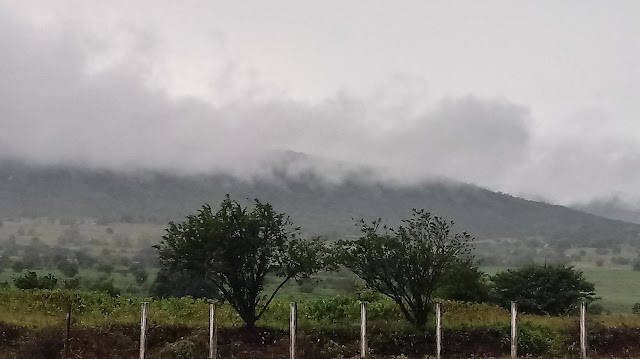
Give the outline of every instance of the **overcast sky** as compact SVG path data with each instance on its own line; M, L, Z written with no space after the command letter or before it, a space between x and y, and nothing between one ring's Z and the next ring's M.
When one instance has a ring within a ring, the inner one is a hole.
M285 149L312 155L328 163L373 165L384 169L384 178L405 182L443 176L514 194L566 204L616 194L640 199L640 1L376 1L372 0L274 1L176 1L0 0L0 157L24 159L45 164L69 163L116 169L173 169L186 172L222 171L248 177L264 170L266 158Z

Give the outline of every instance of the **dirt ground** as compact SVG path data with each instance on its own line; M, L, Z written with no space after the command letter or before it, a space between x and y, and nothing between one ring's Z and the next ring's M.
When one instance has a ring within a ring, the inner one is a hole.
M114 325L109 327L86 328L73 328L71 332L69 359L130 359L139 357L139 327L135 325ZM248 359L289 358L289 336L287 332L260 328L249 331L242 328L226 328L220 330L218 340L219 358ZM32 329L0 323L0 359L62 359L64 329L59 327ZM205 328L195 328L175 326L149 327L147 359L174 359L207 358L208 348L208 334ZM310 335L299 333L297 343L297 358L314 359L356 358L359 350L358 334ZM640 333L620 330L597 336L603 340L592 342L598 347L592 348L590 358L640 358ZM371 340L372 359L388 359L395 358L424 359L434 354L431 343L421 343L413 338L400 342L381 336ZM503 358L508 356L508 347L501 341L475 335L471 341L457 340L456 352L443 352L443 358ZM525 355L530 358L539 357L535 355ZM574 354L561 357L578 357ZM555 357L550 355L542 355L547 358Z

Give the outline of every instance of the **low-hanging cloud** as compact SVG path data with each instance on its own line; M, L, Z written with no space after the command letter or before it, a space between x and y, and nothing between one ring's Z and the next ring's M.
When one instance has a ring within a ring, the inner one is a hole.
M72 33L43 40L38 33L3 20L0 38L2 65L0 73L0 92L3 98L0 110L3 125L0 148L4 157L22 158L39 163L73 163L113 169L139 168L144 169L171 169L189 173L220 171L236 174L250 174L260 170L270 154L286 150L306 153L330 160L372 165L401 171L397 177L440 175L476 179L473 175L504 173L510 164L521 159L525 152L528 136L525 121L527 111L504 100L485 100L473 97L444 99L431 109L417 115L408 115L401 109L382 108L370 100L341 95L313 104L284 99L263 102L239 101L217 106L194 98L175 99L146 85L142 66L122 64L91 73L86 71L89 54L84 52ZM398 121L402 126L394 126L393 121Z
M551 144L540 139L532 130L529 110L504 98L481 98L473 95L443 98L416 112L403 107L387 105L377 97L358 97L342 93L315 103L299 101L282 96L260 101L238 99L220 104L193 97L176 98L148 84L148 70L145 61L124 61L97 69L91 69L95 49L101 45L71 32L45 34L3 16L0 21L0 158L25 160L37 164L70 164L113 170L170 170L185 174L221 172L245 178L269 174L283 159L287 164L285 170L290 176L314 170L334 182L355 169L368 167L370 176L405 183L409 183L433 177L447 177L514 192L546 196L557 201L580 199L579 193L594 191L593 186L612 186L621 191L629 189L640 177L640 170L630 171L629 166L640 168L640 152L633 146L618 148L615 157L600 152L606 144L597 139L581 144L582 136L566 135ZM290 156L290 151L308 154L313 158ZM578 176L582 181L575 192L570 192ZM623 173L626 179L618 182L609 178ZM609 139L616 144L618 134L612 134Z

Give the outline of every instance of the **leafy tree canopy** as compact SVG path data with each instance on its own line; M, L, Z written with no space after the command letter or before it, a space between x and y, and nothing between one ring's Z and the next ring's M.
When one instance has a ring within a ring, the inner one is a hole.
M354 241L338 241L336 248L337 262L350 269L370 287L391 298L400 308L406 319L421 329L426 325L431 308L432 300L435 291L442 287L462 269L471 266L471 236L466 233L451 233L452 223L424 211L414 209L411 218L403 220L403 225L395 229L383 227L384 232L380 233L380 220L367 224L362 219L358 222L362 232L362 237Z
M276 294L289 280L307 277L325 266L324 245L317 240L302 240L298 238L299 228L293 228L291 220L284 214L276 212L271 205L256 199L253 208L244 207L227 195L216 212L209 205L205 205L194 215L190 215L181 223L170 222L161 243L157 247L161 263L168 271L184 271L195 274L213 283L223 296L238 313L248 327L254 327L255 323L263 314ZM281 278L281 282L270 295L262 296L266 274L273 274Z
M590 302L596 299L594 285L585 279L582 272L571 266L557 265L548 265L531 265L518 269L505 271L494 275L491 279L494 284L494 299L498 305L508 308L511 301L517 301L519 311L525 313L547 315L561 315L566 314L575 308L582 299Z

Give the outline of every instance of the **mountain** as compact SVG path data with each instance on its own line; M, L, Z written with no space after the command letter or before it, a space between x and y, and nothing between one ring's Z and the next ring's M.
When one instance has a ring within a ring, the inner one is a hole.
M234 198L245 200L256 198L272 203L277 209L290 215L294 222L309 234L346 235L358 234L352 219L374 220L378 218L391 225L396 225L410 214L411 208L422 208L456 222L455 231L465 230L478 238L543 238L549 240L601 245L626 241L639 242L640 225L608 219L561 206L528 200L494 192L472 185L443 180L436 180L410 186L401 186L386 184L366 179L373 174L365 171L356 171L333 183L324 181L323 177L312 171L303 171L293 175L274 170L271 176L245 181L226 175L210 175L188 176L154 172L123 173L67 167L38 167L6 162L0 165L0 217L21 216L70 216L93 217L103 220L122 220L166 222L183 218L186 214L194 213L205 201L215 207L227 192Z
M633 223L640 224L640 202L631 200L617 195L606 198L602 198L596 199L587 203L577 204L572 206L573 208L602 217Z

